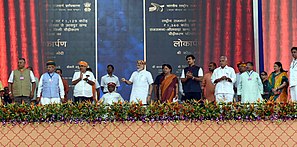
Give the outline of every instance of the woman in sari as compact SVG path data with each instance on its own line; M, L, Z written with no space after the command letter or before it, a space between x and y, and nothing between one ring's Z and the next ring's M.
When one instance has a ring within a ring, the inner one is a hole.
M177 101L178 97L178 81L177 76L171 73L172 72L172 68L171 65L167 64L163 64L162 67L162 69L164 73L163 79L162 77L161 82L159 89L159 94L160 100L162 103L167 101L170 102Z
M287 102L288 98L287 100L288 94L287 95L288 80L287 71L286 71L282 68L282 64L279 62L275 62L274 65L274 72L271 73L268 79L269 79L270 87L271 87L272 95L270 96L270 100L272 100L276 102L280 102L282 103Z

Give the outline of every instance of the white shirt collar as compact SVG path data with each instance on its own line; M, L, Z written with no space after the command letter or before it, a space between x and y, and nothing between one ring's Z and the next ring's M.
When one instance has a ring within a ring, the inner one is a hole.
M245 71L249 73L253 72L255 72L253 70L249 71L251 72L247 71Z
M110 76L108 75L110 74L107 74L105 75L109 77L114 77L114 74L113 74Z
M228 65L227 65L223 68L220 66L220 69L225 69L228 68Z
M139 71L138 69L137 72L139 73L147 70L145 69Z

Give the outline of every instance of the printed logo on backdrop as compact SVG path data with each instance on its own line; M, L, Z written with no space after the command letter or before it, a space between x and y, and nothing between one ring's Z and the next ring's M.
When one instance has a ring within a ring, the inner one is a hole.
M95 34L96 36L95 27L95 1L85 0L73 0L69 1L59 0L55 0L53 1L48 1L48 3L43 2L42 14L43 22L43 28L42 32L46 32L42 35L44 41L43 46L43 51L45 56L43 62L46 62L48 60L53 60L57 63L57 67L63 69L63 77L68 80L69 85L72 79L73 73L79 69L77 63L81 60L87 61L94 72L96 68L95 43ZM69 97L72 97L72 89L70 91Z
M155 3L151 3L151 6L149 8L149 12L153 12L158 11L159 12L163 12L164 11L163 7L164 9L164 5L162 5Z
M162 64L167 63L171 64L174 73L180 76L182 69L188 65L185 60L185 56L192 54L198 57L199 49L199 38L198 34L199 26L197 21L198 19L196 15L198 12L196 3L198 1L182 1L170 0L164 1L164 0L156 2L157 1L147 0L146 3L146 11L148 11L145 16L146 20L146 48L147 70L151 71L154 77L155 77L162 72Z
M85 4L84 2L84 11L87 12L91 12L92 8L91 10L91 3L90 2L86 2Z

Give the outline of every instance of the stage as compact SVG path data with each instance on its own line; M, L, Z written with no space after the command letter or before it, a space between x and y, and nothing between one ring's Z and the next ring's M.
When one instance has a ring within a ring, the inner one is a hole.
M71 124L57 123L47 124L49 123L20 125L13 126L9 125L1 128L0 141L1 146L295 146L297 139L297 121L291 121L282 122L260 121L247 122L237 121L229 121L217 123L215 121L193 122L182 121L178 122L156 122L152 123L134 122L116 122L112 123L110 122L98 124Z
M1 125L0 146L106 146L232 146L236 145L245 146L274 146L278 146L282 145L293 146L297 140L297 128L296 103L287 103L283 104L270 102L246 104L234 103L222 103L218 104L205 102L202 106L199 102L193 101L181 103L162 103L156 102L149 105L144 105L141 103L114 103L110 105L83 103L74 104L70 102L65 104L55 104L42 106L26 105L1 105L0 110Z

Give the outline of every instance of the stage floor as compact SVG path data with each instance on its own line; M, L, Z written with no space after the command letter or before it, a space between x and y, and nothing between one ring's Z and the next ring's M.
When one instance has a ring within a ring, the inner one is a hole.
M0 145L3 146L285 146L295 146L297 141L297 121L276 122L266 121L242 122L229 121L217 123L213 121L193 122L179 121L181 122L164 122L163 124L159 122L150 123L134 122L135 123L129 122L123 123L119 122L111 123L110 122L92 125L86 123L80 124L47 123L39 124L16 125L16 126L7 125L1 128L0 139Z

